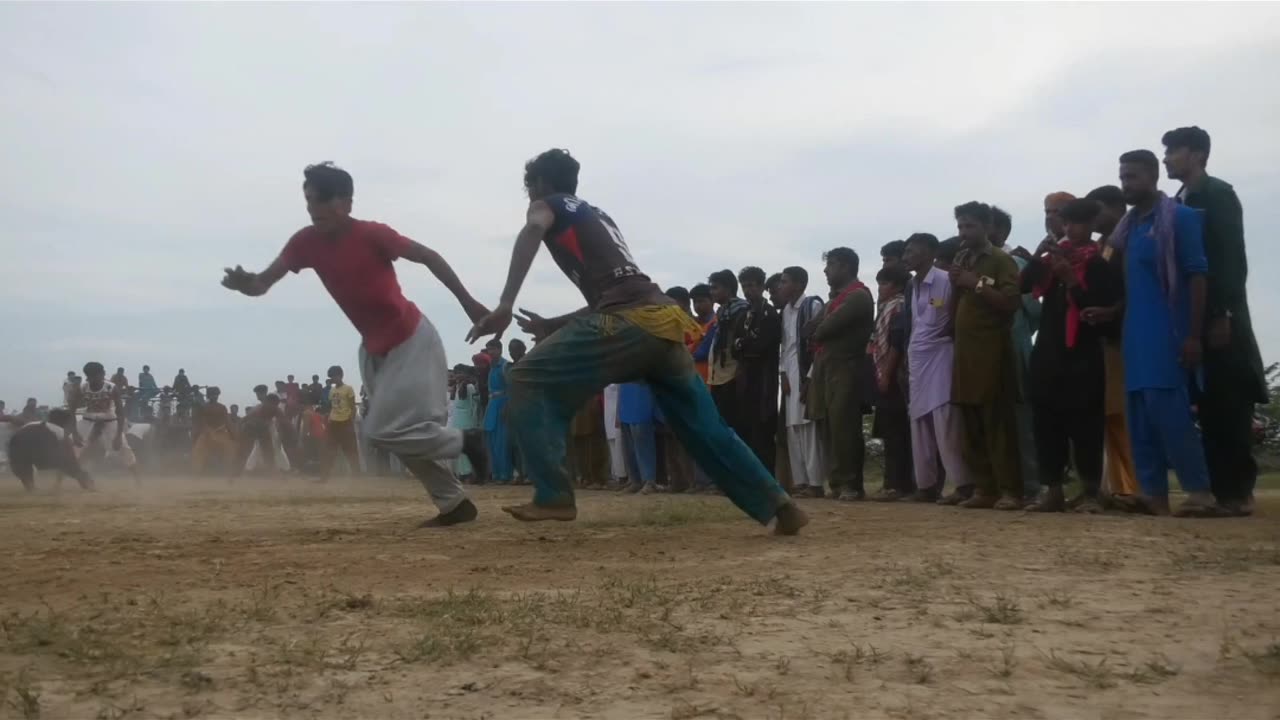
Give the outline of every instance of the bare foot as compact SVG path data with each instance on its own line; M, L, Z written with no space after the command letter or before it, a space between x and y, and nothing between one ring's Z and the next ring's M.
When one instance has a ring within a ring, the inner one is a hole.
M800 529L809 523L809 517L793 502L789 502L777 509L775 517L776 521L774 531L775 535L795 535L799 533Z
M517 506L505 506L501 509L519 521L532 522L552 520L561 521L572 521L576 519L577 511L575 506L542 506L531 503Z

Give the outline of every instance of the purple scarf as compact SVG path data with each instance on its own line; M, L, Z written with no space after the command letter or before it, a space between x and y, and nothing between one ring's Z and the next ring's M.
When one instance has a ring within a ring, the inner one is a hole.
M1156 202L1153 210L1154 220L1151 233L1156 245L1157 264L1160 281L1170 305L1174 304L1177 296L1178 262L1175 240L1175 219L1177 202L1162 192L1158 192ZM1138 220L1136 207L1128 211L1115 228L1106 243L1118 252L1125 252L1131 228Z

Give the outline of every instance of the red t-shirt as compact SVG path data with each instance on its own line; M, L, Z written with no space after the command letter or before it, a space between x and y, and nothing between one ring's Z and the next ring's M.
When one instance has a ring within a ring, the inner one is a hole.
M280 257L286 268L295 273L305 268L313 268L331 296L361 334L365 348L370 354L385 355L412 335L421 320L420 310L402 294L392 263L407 248L409 241L387 225L370 221L352 220L350 227L337 238L327 237L310 225L300 230L287 243Z

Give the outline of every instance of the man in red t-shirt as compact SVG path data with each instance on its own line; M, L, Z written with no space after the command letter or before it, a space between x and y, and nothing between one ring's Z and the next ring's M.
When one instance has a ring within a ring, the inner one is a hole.
M274 262L261 273L249 273L240 266L226 269L223 286L250 296L262 296L287 273L313 268L331 296L361 334L360 366L370 405L362 424L374 446L397 455L423 484L440 513L422 524L426 527L447 526L474 520L478 512L454 475L449 461L464 453L480 471L486 464L482 435L476 431L463 431L447 427L447 367L444 349L436 329L402 293L392 263L399 258L424 265L454 294L473 323L489 312L469 294L446 261L436 252L402 236L387 225L351 218L353 183L350 174L328 162L305 168L303 188L312 225L297 231Z

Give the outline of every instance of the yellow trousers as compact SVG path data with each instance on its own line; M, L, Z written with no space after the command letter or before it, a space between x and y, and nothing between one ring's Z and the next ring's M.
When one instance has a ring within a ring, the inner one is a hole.
M1104 473L1103 484L1108 493L1114 495L1137 495L1138 491L1126 416L1122 414L1108 414L1105 419L1104 456Z
M210 453L214 453L221 458L224 470L230 474L238 469L233 467L236 457L236 444L229 431L225 427L212 430L205 430L198 437L194 445L192 456L192 471L198 474L204 472Z

